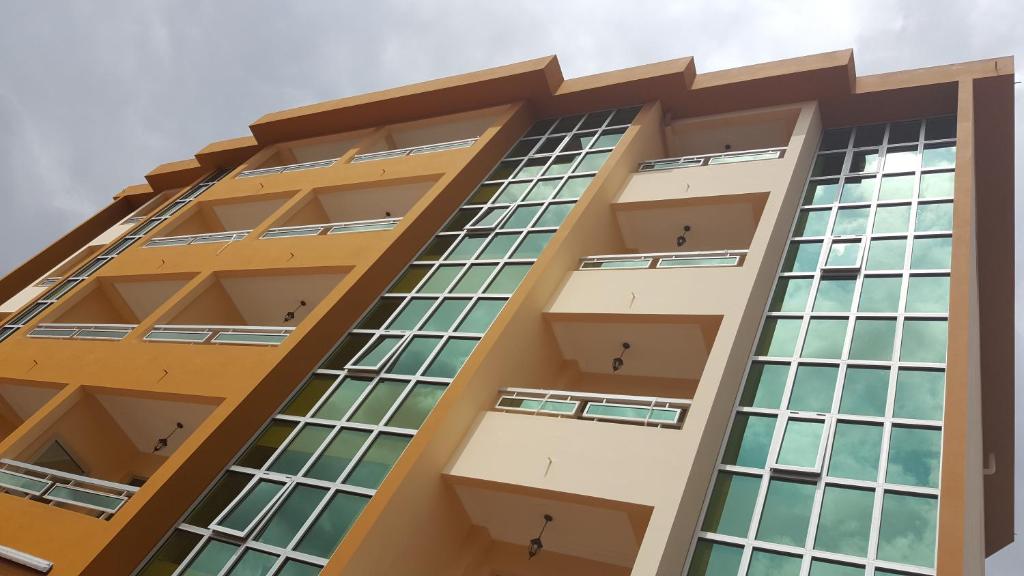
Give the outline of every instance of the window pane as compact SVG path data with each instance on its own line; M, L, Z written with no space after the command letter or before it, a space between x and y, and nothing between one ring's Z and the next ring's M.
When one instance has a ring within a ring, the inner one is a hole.
M953 205L949 202L941 202L943 203L922 204L918 205L916 223L914 228L918 231L948 231L952 230Z
M181 564L202 538L199 534L179 530L175 530L140 571L137 576L170 576Z
M282 411L282 414L297 416L305 416L326 392L338 377L334 375L313 375L306 383L298 394L292 398Z
M285 563L283 567L275 576L318 576L321 570L320 567L307 564L294 560L290 560Z
M877 480L882 440L882 429L881 425L840 422L836 426L828 470L828 475L832 476L873 482ZM837 551L827 548L822 549Z
M813 309L816 312L849 312L851 308L856 279L852 278L842 278L840 279L822 279L819 283Z
M744 548L736 546L712 542L704 539L699 539L694 550L687 576L735 576L738 572Z
M903 237L898 239L875 239L871 241L869 249L867 262L866 266L867 270L888 270L903 269L904 265L907 242Z
M892 144L916 142L920 139L920 134L921 120L910 120L912 121L898 122L890 124L890 130L888 144Z
M490 264L488 265L472 265L451 290L454 293L477 293L498 265Z
M937 144L935 145L927 145L923 151L922 164L922 169L947 168L951 168L955 166L956 152L956 148L954 144Z
M720 533L745 538L748 532L761 481L761 477L719 472L707 509L702 526L703 531Z
M934 198L949 198L953 197L954 191L954 172L943 172L939 173L923 174L921 177L919 197L923 199Z
M232 568L226 576L265 576L273 566L278 557L268 553L250 549L244 552L241 558Z
M345 377L328 399L324 402L314 416L320 418L335 420L341 420L344 416L370 384L371 380Z
M455 247L445 258L445 260L466 260L471 258L484 243L488 237L483 235L475 236L464 236Z
M297 474L320 446L332 430L328 426L308 425L301 428L282 452L277 457L268 469L283 474L292 475Z
M802 355L809 358L837 359L841 357L848 323L848 319L811 319L808 328L804 343Z
M915 171L919 165L919 159L916 147L901 147L897 148L889 148L886 154L884 165L884 169L886 173Z
M565 219L573 207L574 203L562 203L558 204L550 204L537 221L534 227L558 227Z
M776 417L771 416L736 414L723 457L723 464L727 464L757 468L764 468L775 427Z
M382 327L387 320L397 309L403 301L401 298L381 298L374 306L368 314L357 324L357 328L366 329L377 329Z
M852 134L852 128L838 128L825 130L823 134L821 143L819 147L822 150L827 150L844 149L848 147L851 134Z
M846 414L873 416L884 416L888 393L889 377L889 368L873 368L851 367L846 370L844 381L840 412Z
M846 208L838 210L832 233L833 236L848 235L861 235L865 233L867 229L867 222L870 210L867 208Z
M487 288L484 293L493 294L510 294L514 292L530 268L530 264L505 264Z
M447 232L456 231L460 231L473 220L480 211L479 207L469 209L460 209L450 221L445 226L442 230Z
M824 423L820 421L810 421L792 419L788 420L776 461L779 465L809 468L816 468L822 434L824 428Z
M897 312L898 310L902 281L902 277L880 277L874 276L864 278L862 285L858 311L863 312Z
M910 174L908 175L902 175L884 176L880 187L879 200L903 200L912 198L916 179L916 175Z
M588 153L573 172L584 172L597 171L603 164L611 152Z
M893 355L893 345L896 327L896 320L878 319L858 319L855 324L854 333L849 356L850 359L871 360L890 360Z
M365 506L369 499L368 497L344 493L336 493L320 515L297 545L296 549L300 552L327 559L332 553Z
M466 332L483 334L490 326L504 305L504 301L500 300L486 300L482 299L477 301L456 329L459 332Z
M378 424L408 384L404 381L380 380L349 420L353 422L368 424Z
M867 556L868 543L871 526L874 492L870 490L852 489L826 485L823 498L815 541L814 549L863 557Z
M930 362L941 363L945 362L947 342L947 322L943 320L904 320L900 360L912 362Z
M812 559L809 576L865 576L865 571L863 567L835 563L817 559ZM879 574L876 570L875 574Z
M434 261L439 260L444 252L451 246L455 239L453 236L436 236L417 257L416 259L420 261Z
M463 268L460 266L439 266L427 280L417 291L423 293L442 293L449 287L451 283Z
M457 299L445 298L431 315L421 329L425 331L431 331L444 332L449 330L463 310L469 305L469 299Z
M907 232L909 224L910 210L910 205L900 205L898 206L886 206L878 207L876 211L873 227L873 233L877 234L888 233L900 233Z
M407 269L390 288L388 292L401 293L408 293L412 291L426 275L430 271L431 267L427 265L410 265Z
M954 138L956 135L956 118L953 116L945 117L927 119L925 135L925 140L932 140Z
M909 283L906 308L906 312L941 313L948 313L949 299L949 289L950 285L948 276L915 276L910 278Z
M939 237L937 238L916 238L913 243L911 262L911 269L949 269L951 261L951 237Z
M880 146L885 134L886 124L875 124L877 125L857 126L855 136L854 147L875 146Z
M876 177L872 177L856 178L847 178L843 185L842 193L840 199L840 203L870 202L874 195L874 189L876 181ZM874 159L873 165L877 161L877 152L871 152ZM861 159L857 157L859 153L855 153L853 161L857 162ZM851 165L851 172L856 172L861 170L856 170ZM869 171L875 171L875 165Z
M278 494L283 488L283 484L279 482L272 482L265 480L259 480L254 486L227 514L218 524L222 527L238 531L243 531L258 517L264 512L267 506Z
M417 373L424 363L429 355L441 340L441 337L431 336L414 336L399 354L397 358L392 364L388 371L394 374L405 375L413 375Z
M550 179L536 182L530 192L524 199L526 201L548 200L554 193L561 181L560 179ZM574 137L572 141L576 141Z
M358 430L344 429L332 439L313 466L306 472L306 476L331 482L337 481L346 468L369 437L371 433Z
M327 489L301 485L296 485L266 523L256 539L257 541L279 547L286 547L297 534L300 529L327 493Z
M785 258L782 270L784 272L812 272L816 271L822 247L822 242L793 242L790 246Z
M575 199L580 198L592 180L591 176L584 177L575 177L567 179L565 183L555 197L559 199Z
M857 266L862 246L862 240L855 241L835 241L831 243L828 255L826 259L826 266L833 267L848 267Z
M936 429L916 428L895 426L891 429L886 481L891 483L935 488L938 486L941 443L941 432Z
M830 366L800 365L797 370L789 400L788 409L793 410L816 412L827 412L831 410L838 373L838 367Z
M478 340L472 339L450 339L445 343L424 374L425 376L441 378L454 378L477 344Z
M812 169L812 177L833 176L841 174L845 158L845 152L838 153L819 154L816 159Z
M739 405L744 406L775 409L779 408L790 366L782 364L768 364L760 362L753 362L751 366L747 377L745 387Z
M830 216L830 211L826 210L806 210L800 212L794 231L794 237L818 236L822 236L826 234L828 224Z
M521 258L526 259L537 258L554 233L552 232L533 232L527 234L522 242L513 253L512 258Z
M411 438L389 434L380 434L360 461L345 480L347 484L373 489L377 488L391 469Z
M498 234L492 237L490 242L480 255L479 259L484 260L505 258L512 246L519 237L519 234Z
M387 329L392 330L411 330L415 328L423 318L436 299L431 299L417 298L415 299L410 299L400 313L388 324Z
M823 181L814 181L809 183L805 196L804 205L818 205L835 203L839 187L838 180L825 180Z
M188 567L181 574L181 576L216 576L227 563L238 548L238 546L217 540L210 539L199 554L193 559Z
M790 312L801 312L805 310L807 300L813 279L795 278L780 278L777 284L770 306L769 310L775 312L783 311Z
M495 183L491 184L482 184L471 196L468 203L475 204L482 204L486 203L493 197L500 187L500 184ZM520 141L509 155L515 157L524 145L524 141ZM531 149L536 141L525 141L530 143L524 147L527 150Z
M186 523L196 526L207 527L241 492L253 476L230 470L228 470L219 480L196 508L191 511L185 519Z
M529 206L522 206L516 209L513 213L501 226L502 229L516 229L528 227L540 209L540 205L533 205Z
M893 412L893 417L941 421L943 417L944 399L944 372L936 370L918 370L900 369L897 376L896 395Z
M757 539L786 545L804 546L815 492L815 485L792 481L774 479L770 481L757 533Z
M891 493L886 493L884 497L878 541L877 558L883 560L927 567L934 567L935 551L937 502L935 498Z
M414 386L412 390L393 417L388 421L388 426L413 429L418 429L446 389L443 385L421 383Z
M386 335L376 338L366 349L366 350L356 357L352 364L365 367L378 366L395 348L401 341L403 337L398 335Z
M756 354L760 356L770 356L791 357L793 353L801 323L801 319L775 318L766 318L757 349Z
M260 434L250 446L236 461L235 465L252 468L261 468L272 455L282 444L296 426L296 423L273 420Z
M801 557L769 552L761 550L754 550L751 555L747 576L799 576L802 561Z
M494 204L513 203L518 201L526 193L529 183L509 183L495 199L493 202ZM535 174L536 170L530 170ZM520 177L525 176L521 172Z

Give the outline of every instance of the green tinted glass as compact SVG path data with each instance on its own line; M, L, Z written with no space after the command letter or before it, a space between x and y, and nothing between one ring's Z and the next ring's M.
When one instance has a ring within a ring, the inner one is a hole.
M806 420L788 419L776 461L778 465L806 468L813 468L817 466L824 426L824 422Z
M818 550L863 557L867 556L874 497L874 492L870 490L852 489L826 485L824 493L815 540L814 548Z
M477 333L482 334L487 330L504 305L504 300L484 300L482 299L477 301L460 323L456 330L459 332Z
M752 516L761 481L761 477L719 472L707 508L701 530L739 537L746 537Z
M415 328L423 318L436 299L431 299L418 298L409 300L400 313L388 324L387 329L392 330L411 330Z
M812 282L812 279L796 278L780 278L770 304L769 310L775 312L785 311L786 312L803 312L805 308Z
M813 310L817 312L849 312L851 308L856 281L852 278L828 278L820 280L815 298Z
M256 539L257 541L279 547L286 547L297 534L306 521L327 493L327 489L302 485L297 485L286 497L266 523Z
M280 413L295 416L305 416L326 392L338 377L334 375L320 375L318 374L311 377L302 388L299 393L294 396Z
M903 233L907 232L909 226L910 212L910 205L899 205L897 206L881 206L877 208L874 223L872 229L873 233L877 234L892 233Z
M511 248L519 237L519 234L515 233L513 234L498 234L493 236L491 240L479 256L479 259L484 260L505 258Z
M922 370L900 369L897 376L896 395L893 412L893 417L941 421L943 417L944 399L944 372L937 370Z
M886 493L883 502L878 541L877 557L882 560L926 567L934 567L937 514L937 500L932 497L915 496L895 493Z
M490 264L488 265L471 265L452 289L452 293L458 293L465 294L478 292L494 270L498 265Z
M882 442L882 426L878 425L847 422L840 422L836 424L828 470L828 475L832 476L857 480L876 481Z
M296 423L274 420L266 427L246 450L236 461L235 465L251 468L261 468L272 455L284 442L296 426Z
M802 562L801 557L764 551L755 549L751 555L748 569L747 576L799 576Z
M736 414L723 457L723 464L729 464L754 468L764 468L767 458L775 426L776 417L744 414Z
M278 558L277 556L256 550L248 549L243 554L240 559L225 576L266 576Z
M379 380L366 398L355 412L349 419L350 421L367 424L378 424L400 395L407 385L405 381L385 380Z
M464 236L455 247L445 258L447 260L464 260L471 259L488 238L488 236L480 235L478 236Z
M944 363L946 358L947 336L947 322L943 320L908 320L904 320L900 360L910 362L925 362Z
M912 276L909 281L906 308L906 312L937 313L948 313L950 281L948 276Z
M847 329L848 319L815 318L810 320L804 343L802 354L804 357L811 358L837 359L841 357Z
M530 269L530 264L505 264L485 290L485 293L492 294L512 294Z
M883 368L849 367L846 371L840 408L840 413L870 416L884 416L888 393L890 369Z
M718 543L700 539L695 546L687 576L735 576L738 572L743 553L743 547Z
M822 247L822 242L795 242L790 245L784 261L782 271L785 272L812 272L816 270Z
M800 365L797 370L789 400L788 408L792 410L816 412L827 412L831 410L838 373L838 367L832 366Z
M867 221L870 210L867 208L846 208L838 210L832 233L833 236L848 235L860 235L865 233L867 228Z
M830 216L830 210L805 210L800 212L798 217L793 236L798 237L822 236L826 233Z
M886 482L934 488L938 487L941 443L941 431L935 429L894 426L891 431L890 436Z
M775 318L766 318L757 347L756 354L760 356L788 357L793 355L801 323L801 319Z
M370 433L359 430L344 429L332 439L311 468L306 472L306 476L331 482L337 481L346 468L369 437Z
M740 402L741 406L775 409L779 408L790 366L783 364L768 364L754 361L751 365Z
M190 563L188 567L182 572L180 576L217 576L237 550L239 546L211 538L195 558Z
M865 571L863 567L830 562L818 559L812 559L809 576L865 576ZM879 574L876 570L875 574Z
M824 180L822 181L814 181L809 184L805 196L804 205L818 205L835 203L839 187L838 180Z
M297 474L320 446L331 431L331 427L315 425L306 425L301 428L288 444L278 455L267 470L289 475Z
M417 291L423 293L440 293L445 292L457 275L463 270L462 266L441 266L436 269Z
M347 484L373 489L378 488L411 438L406 436L400 436L389 434L380 434L345 480Z
M943 202L939 203L923 204L918 205L915 226L916 231L922 232L929 231L948 231L952 230L953 206L951 202Z
M880 319L858 319L855 323L854 332L849 355L849 359L868 360L890 360L893 355L893 345L896 327L896 320Z
M478 339L454 338L448 340L440 350L424 373L424 376L440 378L454 378L478 342Z
M923 199L934 198L949 198L953 196L954 190L954 172L943 172L939 173L923 174L921 178L919 197Z
M388 422L388 426L413 429L418 429L446 389L444 385L421 383L415 385L393 417Z
M879 194L879 200L904 200L912 198L916 179L915 175L896 175L883 177Z
M432 331L443 332L448 331L462 312L469 304L469 299L459 299L445 298L435 310L424 324L421 329L425 331Z
M235 503L228 513L219 521L218 525L231 530L243 532L264 512L266 508L283 489L283 483L264 480L259 480L245 495L242 499Z
M907 243L906 239L899 238L897 239L875 239L871 241L866 264L866 270L890 270L903 269L904 265Z
M188 515L185 521L191 525L206 527L238 496L251 479L251 475L238 472L228 469L198 505Z
M297 551L322 558L328 558L332 553L365 506L370 497L338 492L334 495L329 503L296 546Z
M405 375L415 375L423 365L429 355L441 340L442 338L438 336L416 336L411 339L408 342L392 363L388 371L394 374Z
M858 311L863 312L898 312L902 281L902 277L872 276L863 278Z
M511 257L515 258L534 259L538 257L543 249L554 234L553 232L531 232L526 235L522 243L516 249Z
M344 378L317 411L314 417L333 420L341 420L369 385L372 380L355 378Z
M804 547L815 493L815 484L776 479L772 479L769 484L756 537L767 542Z
M950 237L928 237L914 239L911 260L911 269L950 269L952 250L952 242Z

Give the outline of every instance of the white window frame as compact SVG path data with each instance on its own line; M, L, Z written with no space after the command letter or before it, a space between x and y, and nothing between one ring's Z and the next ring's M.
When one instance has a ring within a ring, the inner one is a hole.
M833 433L835 417L830 415L815 413L791 411L782 411L779 416L768 458L767 465L773 476L786 476L798 478L819 478L822 474L826 451ZM823 425L816 456L815 463L812 467L798 466L777 463L790 421L813 422L819 422Z

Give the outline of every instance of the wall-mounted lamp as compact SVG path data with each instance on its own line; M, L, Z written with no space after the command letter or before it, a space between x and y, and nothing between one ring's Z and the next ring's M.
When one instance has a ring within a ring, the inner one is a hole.
M169 440L178 430L183 429L183 425L181 422L177 422L174 429L166 436L158 439L153 449L154 453L158 452L167 447Z
M624 364L623 358L624 352L631 348L629 342L622 342L622 349L617 357L613 358L612 363L612 368L613 372L617 372L622 368Z
M677 236L676 241L677 247L681 247L685 244L687 240L686 235L692 228L688 225L684 225L683 230L683 234Z
M528 551L529 559L531 559L538 554L543 547L543 543L541 539L546 527L553 519L552 515L546 514L542 517L544 518L544 523L537 537L530 540Z
M300 299L299 305L291 311L286 312L283 322L289 322L295 318L295 312L300 308L306 306L306 301Z

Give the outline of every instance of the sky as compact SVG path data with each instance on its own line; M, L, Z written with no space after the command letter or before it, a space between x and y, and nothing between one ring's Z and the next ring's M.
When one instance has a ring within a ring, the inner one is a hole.
M209 142L248 134L248 124L268 112L557 53L566 78L685 56L694 56L698 73L853 47L858 75L1024 53L1024 3L1018 0L788 1L689 0L673 2L576 0L403 2L387 0L340 2L107 0L103 2L6 1L0 25L0 276L12 269L108 203L124 186L144 182L143 175L161 163L188 158ZM988 560L988 573L997 576L1019 574L1024 561L1023 543L1008 548ZM1021 267L1022 234L1017 231L1016 355L1024 349ZM1024 114L1016 114L1016 186L1021 188ZM1024 518L1024 470L1018 468L1017 526ZM1015 89L1016 108L1024 106L1024 84ZM1023 426L1016 429L1018 455L1024 446ZM1017 409L1024 405L1024 393L1017 392ZM1024 214L1024 203L1017 202L1016 218Z

